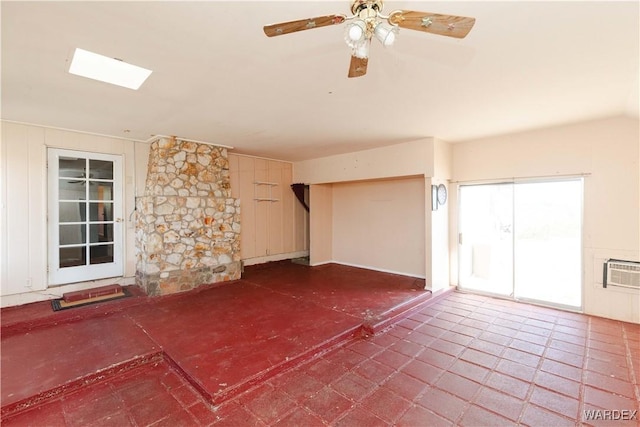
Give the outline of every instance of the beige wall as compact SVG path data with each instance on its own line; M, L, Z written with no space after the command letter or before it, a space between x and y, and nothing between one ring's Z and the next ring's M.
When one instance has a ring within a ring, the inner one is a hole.
M427 188L427 221L431 224L430 233L426 241L431 243L431 257L427 261L430 266L431 271L430 275L431 279L430 284L432 291L442 290L450 286L450 267L449 214L450 199L449 184L452 174L453 167L452 160L452 145L441 140L434 140L434 174ZM448 199L444 205L440 205L436 211L432 211L430 185L444 185L448 192Z
M322 262L337 262L385 271L391 271L412 276L425 277L427 289L437 290L447 287L449 283L448 259L449 255L448 222L446 206L432 216L431 209L431 189L432 177L434 183L446 183L451 173L451 150L449 144L433 138L425 138L416 141L385 147L294 163L294 181L315 184L332 183L331 204L319 203L311 196L311 260L316 248L323 248ZM327 226L328 212L323 212L330 207L333 230L331 246L331 258L328 254L327 234L314 229L314 214L324 219L323 228ZM410 243L406 250L398 249L402 240ZM397 234L388 232L389 223L396 229ZM316 246L313 241L316 235L323 240ZM381 241L389 242L386 246Z
M583 240L584 289L584 312L591 314L640 323L640 295L639 291L611 287L602 289L602 264L607 257L640 261L640 140L638 120L624 117L614 118L485 139L458 144L453 146L453 181L468 182L487 180L509 180L514 178L549 177L568 175L584 175L584 217ZM454 242L457 235L457 207L454 195L450 214L451 226L450 242ZM452 275L457 270L453 264Z
M334 262L424 278L425 274L425 181L423 177L415 177L401 179L351 182L333 185L333 220L332 253Z
M312 266L331 262L333 256L332 252L333 218L333 187L330 183L323 185L310 185L310 263Z
M420 140L396 145L321 158L306 161L296 162L294 169L294 181L300 183L319 184L415 176L433 176L433 160L434 138L426 138Z
M133 216L129 221L135 205L135 190L138 177L137 171L143 169L146 174L147 150L138 146L143 144L127 140L0 121L2 126L0 142L0 174L2 178L0 194L2 209L0 216L0 275L2 306L13 305L44 299L70 291L114 283L132 283L135 272L135 249ZM49 288L47 282L47 170L46 163L48 147L120 155L123 159L124 209L125 218L124 243L125 275L121 278L79 283Z

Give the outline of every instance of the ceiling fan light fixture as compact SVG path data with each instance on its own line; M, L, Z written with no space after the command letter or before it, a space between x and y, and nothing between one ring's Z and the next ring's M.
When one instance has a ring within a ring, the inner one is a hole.
M399 31L397 26L391 25L383 22L379 22L375 27L374 32L375 37L379 40L384 47L388 47L392 46L395 41L397 35Z
M345 33L345 41L349 47L354 48L360 43L361 43L366 36L366 23L360 19L356 19L347 25Z

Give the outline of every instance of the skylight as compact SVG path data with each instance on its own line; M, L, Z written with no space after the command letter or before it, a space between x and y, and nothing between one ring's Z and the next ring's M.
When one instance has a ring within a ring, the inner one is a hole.
M137 90L153 71L112 58L81 49L76 48L74 54L69 70L69 73L136 90Z

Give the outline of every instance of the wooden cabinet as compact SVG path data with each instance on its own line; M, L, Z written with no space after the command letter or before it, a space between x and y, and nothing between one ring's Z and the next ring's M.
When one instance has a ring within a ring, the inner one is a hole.
M264 260L300 256L299 252L308 250L307 213L295 198L290 186L292 182L292 163L264 159L243 155L229 154L229 162L232 196L241 200L241 254L243 261L258 258L268 258Z

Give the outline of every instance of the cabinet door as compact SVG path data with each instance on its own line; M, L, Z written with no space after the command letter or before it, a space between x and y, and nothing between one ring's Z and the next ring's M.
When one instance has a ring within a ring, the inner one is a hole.
M296 199L291 188L292 180L292 165L289 163L283 163L281 172L282 182L282 190L281 205L282 213L283 235L283 252L288 253L295 251L295 231L296 227L294 203L299 203Z
M257 199L270 199L270 189L268 185L255 184L260 183L269 182L269 178L268 161L263 159L255 159L254 182L254 192L253 203L255 207L255 251L254 256L257 257L269 255L269 214L271 202L263 200L254 200Z
M253 158L242 156L238 156L238 192L237 196L241 201L241 258L246 259L251 258L256 256L256 247L255 240L256 232L255 228L256 218L256 212L254 198L254 174L255 166Z
M282 170L283 162L269 161L268 168L271 197L272 201L268 203L269 207L268 222L268 254L271 255L284 253L283 236L284 232L283 221L283 193Z

